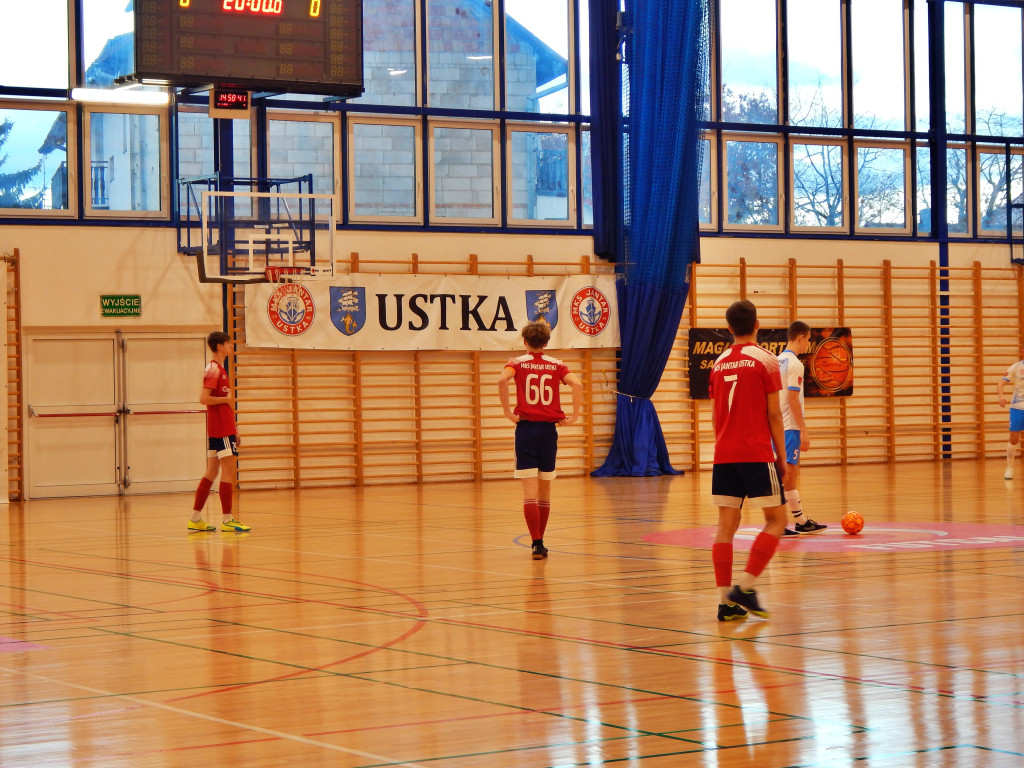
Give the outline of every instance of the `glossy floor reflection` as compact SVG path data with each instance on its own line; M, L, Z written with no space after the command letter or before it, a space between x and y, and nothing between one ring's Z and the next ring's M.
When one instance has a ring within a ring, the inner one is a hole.
M525 766L867 766L935 768L1024 767L1024 582L1024 481L1002 481L1003 462L804 468L802 494L810 516L833 527L817 537L784 540L759 589L772 619L719 624L710 558L710 473L643 479L558 478L544 562L530 559L516 482L240 493L237 516L254 527L250 534L185 533L191 494L33 502L0 513L0 766L246 766L442 766L446 768ZM837 522L847 508L863 512L868 526L859 537L843 536ZM743 528L756 529L756 516L746 515Z

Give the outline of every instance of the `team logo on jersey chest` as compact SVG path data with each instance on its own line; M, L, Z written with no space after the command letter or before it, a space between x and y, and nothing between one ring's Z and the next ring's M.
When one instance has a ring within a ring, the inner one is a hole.
M365 288L361 287L341 287L331 286L329 290L330 294L330 318L335 327L346 336L350 336L356 333L365 325L366 317Z
M601 291L591 285L578 291L573 295L570 305L570 311L573 324L579 332L589 336L595 336L601 333L607 325L611 317L609 301Z
M277 331L288 336L296 336L305 332L312 324L315 312L315 307L311 294L302 284L288 283L279 286L271 294L268 304L268 316L272 324Z
M526 290L525 295L528 321L535 322L543 318L553 330L558 323L558 307L554 290Z

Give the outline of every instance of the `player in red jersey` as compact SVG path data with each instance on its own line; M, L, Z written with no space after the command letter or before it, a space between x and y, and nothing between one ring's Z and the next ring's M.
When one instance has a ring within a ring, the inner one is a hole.
M748 301L737 301L725 312L728 326L734 337L734 344L722 353L714 363L710 377L709 390L713 400L712 421L716 439L712 483L712 501L719 509L719 521L711 556L720 597L718 620L725 621L746 618L746 610L766 619L770 614L759 604L753 585L772 557L785 528L788 514L783 487L786 470L784 433L779 394L782 389L778 358L756 344L758 325L755 305ZM754 541L744 571L732 586L733 540L741 519L741 508L745 499L750 507L763 509L766 524Z
M534 560L545 559L548 554L543 538L550 511L550 484L554 477L557 446L557 426L570 425L578 421L582 400L582 382L563 362L543 353L550 339L551 330L547 322L541 320L527 324L521 331L527 354L510 359L503 369L498 381L499 396L505 416L516 424L515 441L516 468L513 476L522 479L525 518L532 540L532 556ZM572 413L567 418L560 405L559 383L570 385L572 392ZM510 405L509 382L514 379L516 387L516 405L514 411Z
M230 382L223 364L234 347L229 334L216 330L208 336L207 343L212 353L212 359L204 373L203 386L199 401L207 407L208 461L206 471L200 481L196 492L193 513L187 527L190 532L216 530L216 526L207 524L202 518L203 509L219 471L222 477L218 489L223 516L222 531L248 532L251 528L234 519L231 511L236 470L238 440L230 390Z

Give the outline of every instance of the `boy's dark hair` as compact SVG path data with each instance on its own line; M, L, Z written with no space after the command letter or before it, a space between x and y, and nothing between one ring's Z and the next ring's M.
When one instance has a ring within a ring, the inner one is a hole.
M748 336L754 332L757 319L757 313L755 305L747 300L741 300L733 303L727 310L725 316L729 327L736 336Z
M551 329L546 320L541 319L532 322L523 327L521 333L526 344L533 349L543 349L549 342L551 334Z
M795 321L788 327L787 337L788 341L792 342L801 336L809 334L811 330L810 326L806 323L801 321Z
M208 346L212 352L216 352L219 345L229 342L231 340L231 336L227 333L222 331L214 331L209 334L207 341Z

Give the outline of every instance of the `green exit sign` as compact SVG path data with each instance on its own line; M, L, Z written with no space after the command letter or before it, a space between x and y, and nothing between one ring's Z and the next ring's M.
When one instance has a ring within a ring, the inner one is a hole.
M100 295L101 307L101 317L141 317L141 295L120 295Z

